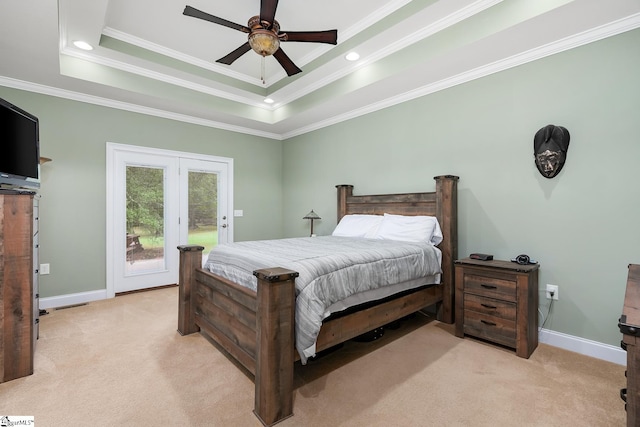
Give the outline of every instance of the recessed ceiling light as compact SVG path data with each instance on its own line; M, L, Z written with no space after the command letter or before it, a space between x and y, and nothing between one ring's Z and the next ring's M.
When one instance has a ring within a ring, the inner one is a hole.
M360 57L360 55L358 53L354 52L350 52L344 57L349 61L357 61Z
M265 98L264 101L265 103L269 104L273 104L275 101L273 99L269 98Z
M79 41L74 41L73 44L78 48L84 50L93 50L93 46L91 45L86 42L78 40Z

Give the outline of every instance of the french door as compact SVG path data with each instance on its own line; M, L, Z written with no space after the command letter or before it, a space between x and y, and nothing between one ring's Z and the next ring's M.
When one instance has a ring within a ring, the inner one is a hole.
M118 293L178 283L178 253L176 246L183 244L197 244L205 247L204 257L213 246L233 239L233 221L229 214L232 209L232 159L109 143L107 147L108 174L107 179L107 293L110 297Z
M228 200L230 190L227 183L228 177L228 167L226 163L217 161L181 158L179 167L180 171L180 228L180 244L197 244L205 247L203 254L203 263L212 247L221 242L229 242L231 220L228 214L230 208L220 201Z

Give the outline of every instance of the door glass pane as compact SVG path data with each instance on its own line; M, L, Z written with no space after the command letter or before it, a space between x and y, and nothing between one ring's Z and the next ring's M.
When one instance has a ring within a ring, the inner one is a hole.
M165 270L165 254L164 229L165 225L164 210L164 168L159 168L136 166L126 166L126 229L127 237L126 242L127 246L125 268L125 274L136 274L161 270Z
M218 244L217 191L218 193L217 174L197 171L189 171L188 180L189 178L188 193L188 229L187 238L188 244L204 246L203 257L204 262L210 250Z

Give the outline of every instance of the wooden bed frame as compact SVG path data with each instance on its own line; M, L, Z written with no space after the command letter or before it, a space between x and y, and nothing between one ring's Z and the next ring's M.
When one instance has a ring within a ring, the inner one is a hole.
M254 412L264 425L269 426L293 415L293 387L294 363L299 358L294 345L295 280L297 272L277 267L254 271L257 281L257 293L202 269L202 246L186 245L180 247L179 304L178 331L183 335L200 332L223 349L254 376L255 388L255 405ZM454 262L457 256L457 176L435 176L436 192L354 196L352 185L338 185L338 222L345 214L392 214L437 216L445 240L438 246L442 252L442 284L423 288L415 292L324 322L317 341L317 352L326 349L429 306L436 305L439 320L452 324L454 320Z

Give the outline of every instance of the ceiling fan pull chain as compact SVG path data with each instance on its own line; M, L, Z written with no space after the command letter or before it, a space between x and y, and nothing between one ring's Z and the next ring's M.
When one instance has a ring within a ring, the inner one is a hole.
M265 58L266 57L262 56L261 61L261 79L263 84L266 85L265 70Z

